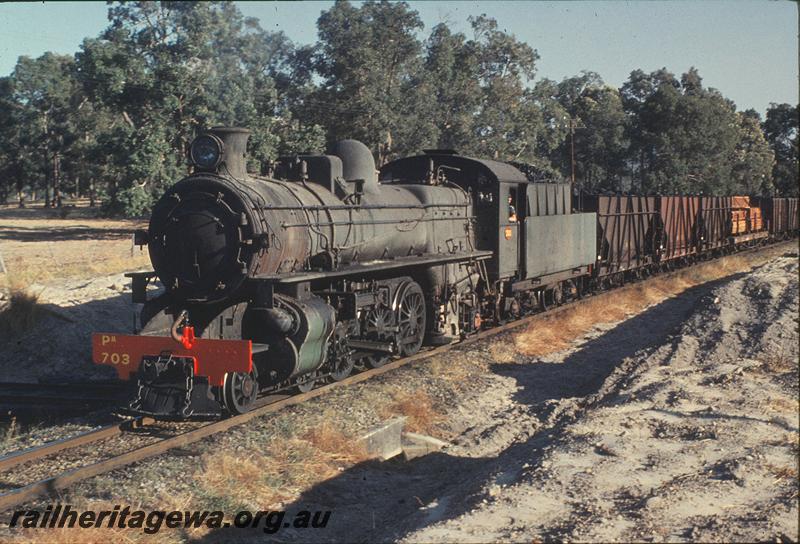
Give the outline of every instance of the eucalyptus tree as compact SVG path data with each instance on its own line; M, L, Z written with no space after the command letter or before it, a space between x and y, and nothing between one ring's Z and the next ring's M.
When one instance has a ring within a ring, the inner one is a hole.
M577 185L588 191L618 191L623 189L623 179L627 173L626 162L629 145L626 132L627 118L623 109L619 90L605 84L600 76L594 72L584 71L580 75L565 79L555 87L556 97L565 112L559 124L567 130L568 134L552 155L555 163L559 165L564 176L571 176L573 161Z
M368 1L357 7L346 1L337 1L331 8L323 12L317 21L318 41L314 48L303 52L294 59L298 61L297 68L314 87L295 108L294 112L309 124L317 124L325 127L328 140L351 138L359 139L385 158L393 151L402 153L415 146L414 120L419 94L414 84L419 69L421 45L415 34L423 26L418 14L404 2ZM394 150L394 142L400 145Z
M732 169L736 146L739 140L739 125L734 104L715 89L703 87L701 78L693 67L679 79L665 69L646 74L639 70L633 72L621 90L622 103L629 115L629 136L632 142L631 153L638 183L637 189L648 192L705 193L729 194L732 190Z
M227 2L133 2L112 5L109 9L110 26L97 38L85 40L77 58L80 77L89 96L114 118L98 141L109 151L103 165L110 178L109 195L111 210L134 215L144 213L165 187L186 172L184 156L189 142L198 131L219 124L247 126L254 131L251 152L255 166L278 153L281 130L296 140L300 137L309 138L308 147L319 147L320 130L294 128L278 97L274 76L288 60L292 45L283 35L265 32L254 19L245 19L234 4Z
M789 196L798 196L799 191L798 178L800 174L800 165L798 161L798 138L800 131L800 106L793 106L786 103L780 104L772 103L767 111L766 118L762 126L767 140L775 155L775 162L773 173L775 189L779 194Z
M73 57L48 52L38 58L20 57L11 76L13 80L13 94L11 98L21 110L17 118L24 126L19 127L18 142L24 149L23 154L29 162L24 168L34 188L45 189L45 206L61 206L61 192L63 157L76 138L72 119L88 102L75 78L75 66Z
M738 138L733 159L731 191L735 193L754 195L769 195L774 193L772 171L775 164L775 155L769 145L761 128L761 122L760 115L753 109L737 113L738 129Z

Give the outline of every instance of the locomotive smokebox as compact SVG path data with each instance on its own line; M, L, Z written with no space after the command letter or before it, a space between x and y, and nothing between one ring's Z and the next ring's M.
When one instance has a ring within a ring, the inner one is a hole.
M328 150L328 154L340 157L343 167L343 177L349 184L358 180L363 180L365 193L374 193L378 191L378 184L374 157L366 145L356 140L349 139L339 141L331 145Z
M249 130L237 127L214 127L208 132L197 137L190 146L190 159L197 171L226 173L232 177L240 180L246 178L246 152L247 144L250 134Z

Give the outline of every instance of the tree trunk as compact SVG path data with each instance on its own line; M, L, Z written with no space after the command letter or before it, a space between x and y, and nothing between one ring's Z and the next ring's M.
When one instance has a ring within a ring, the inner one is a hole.
M52 172L52 165L50 160L48 156L47 150L45 150L45 181L44 202L43 207L47 208L51 207L50 192Z
M60 158L58 153L54 153L53 160L53 206L60 208L62 204L61 199L61 190L60 192L61 185Z
M95 207L96 202L95 201L95 189L94 178L90 178L89 183L89 191L90 207Z

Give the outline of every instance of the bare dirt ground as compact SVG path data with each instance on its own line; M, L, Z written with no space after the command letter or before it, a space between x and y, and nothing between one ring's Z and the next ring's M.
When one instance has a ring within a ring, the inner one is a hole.
M86 207L72 207L60 209L43 209L39 207L21 209L2 205L0 209L0 254L5 264L6 272L0 269L0 289L25 288L32 285L59 282L66 278L89 278L104 274L117 273L147 265L146 252L132 251L132 234L135 229L145 227L147 222L130 220L112 220L95 217L97 210Z
M527 365L512 364L494 368L497 381L489 402L477 397L470 412L473 425L439 461L444 473L432 479L435 497L410 518L400 520L383 535L411 542L518 541L798 541L798 262L796 253L767 263L753 273L671 299L593 339L576 350ZM595 379L604 367L612 372L602 381Z
M596 313L592 324L578 310L469 345L304 404L159 457L77 484L58 500L97 509L120 503L148 509L220 509L231 514L240 509L333 510L329 526L313 532L286 529L269 538L279 541L381 542L690 541L798 541L798 254L795 242L764 251L759 257L736 257L700 266L724 278L705 284L708 274L691 270L672 280L647 282L586 306ZM394 414L408 415L411 429L441 438L453 444L440 452L412 460L367 461L353 442L366 428ZM55 531L15 532L0 528L0 539L71 542L80 541L262 541L262 530L173 530L149 536L137 530ZM15 444L38 440L36 431Z

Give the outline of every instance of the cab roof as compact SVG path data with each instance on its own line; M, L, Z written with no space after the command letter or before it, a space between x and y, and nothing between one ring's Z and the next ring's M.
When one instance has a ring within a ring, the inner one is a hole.
M401 182L412 183L427 180L430 169L430 163L432 159L434 170L444 166L447 179L457 183L481 177L492 183L508 182L515 183L529 183L528 178L519 170L509 164L498 161L474 158L460 155L451 150L426 150L424 154L399 159L389 162L380 168L380 182Z

